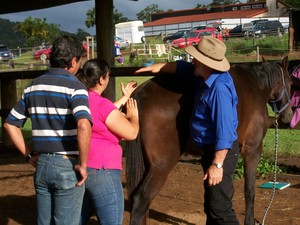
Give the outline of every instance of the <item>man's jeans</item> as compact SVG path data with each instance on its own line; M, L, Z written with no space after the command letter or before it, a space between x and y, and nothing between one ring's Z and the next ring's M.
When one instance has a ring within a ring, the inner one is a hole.
M112 170L98 169L88 168L88 177L86 181L86 189L84 197L82 212L81 225L86 224L95 211L98 219L99 224L104 225L122 225L123 216L124 210L124 200L123 189L121 179L122 170Z
M37 163L36 173L34 178L35 184L37 203L37 225L77 225L79 224L84 192L84 185L81 187L75 187L78 181L77 177L80 175L73 169L78 160L74 157L55 154L40 154Z

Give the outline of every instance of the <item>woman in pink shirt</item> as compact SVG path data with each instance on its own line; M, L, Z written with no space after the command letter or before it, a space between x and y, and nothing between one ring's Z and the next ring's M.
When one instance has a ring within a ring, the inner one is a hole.
M110 68L106 61L94 59L87 61L83 67L83 73L77 77L88 87L90 109L93 123L90 147L88 158L88 177L85 183L85 194L81 217L81 224L86 224L95 211L100 225L122 225L123 218L124 204L123 188L121 180L122 162L122 150L120 143L120 139L131 140L136 138L139 130L138 115L138 110L136 100L129 98L136 86L136 82L131 82L125 86L121 84L123 96L119 100L114 103L103 97L101 95L108 85L109 80ZM126 115L120 112L118 108L126 104Z

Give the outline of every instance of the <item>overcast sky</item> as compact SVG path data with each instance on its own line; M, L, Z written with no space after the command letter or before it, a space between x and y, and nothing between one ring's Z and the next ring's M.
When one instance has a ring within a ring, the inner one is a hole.
M76 32L79 27L93 35L95 32L95 28L88 29L85 25L86 14L87 10L94 7L94 0L90 0L90 1L75 3L62 6L56 7L40 10L29 11L20 13L4 14L0 15L0 18L7 19L14 22L19 21L24 21L29 15L33 18L46 18L47 23L61 24L60 29L66 31L72 32ZM119 12L123 13L123 15L131 20L136 20L136 14L148 6L153 4L157 4L159 9L165 10L171 9L175 10L188 9L195 8L196 4L201 2L201 4L209 4L213 1L211 0L145 0L133 1L127 0L114 0L114 5Z

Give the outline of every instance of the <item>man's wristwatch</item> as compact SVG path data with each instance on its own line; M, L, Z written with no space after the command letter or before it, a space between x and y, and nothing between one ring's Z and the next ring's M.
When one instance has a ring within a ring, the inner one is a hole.
M28 161L34 156L34 152L32 152L28 154L25 159L26 162L30 162Z
M223 164L221 163L212 162L212 165L216 166L219 170L220 169L223 167Z

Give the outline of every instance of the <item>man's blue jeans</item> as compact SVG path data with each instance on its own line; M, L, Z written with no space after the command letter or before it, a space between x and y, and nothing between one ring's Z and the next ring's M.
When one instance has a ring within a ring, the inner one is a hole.
M75 187L78 181L77 177L80 175L72 169L78 160L74 157L70 157L57 154L40 154L39 158L38 158L36 171L34 179L36 192L37 206L37 225L77 225L79 224L84 192L84 185L81 187Z
M121 179L122 170L109 170L88 168L88 177L86 181L86 188L85 192L83 205L82 212L81 224L87 224L87 223L95 211L99 224L104 225L122 225L123 216L124 210L124 197L122 184Z

